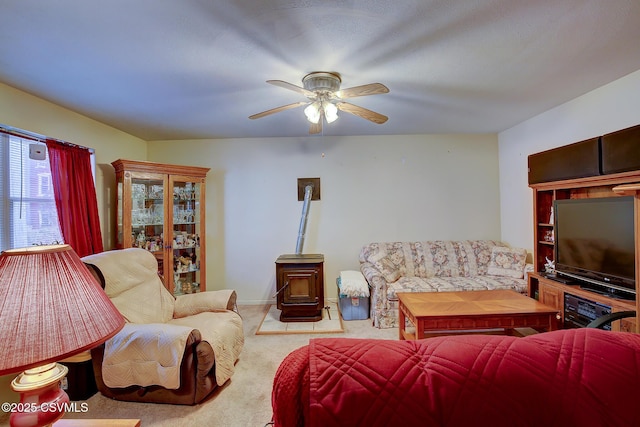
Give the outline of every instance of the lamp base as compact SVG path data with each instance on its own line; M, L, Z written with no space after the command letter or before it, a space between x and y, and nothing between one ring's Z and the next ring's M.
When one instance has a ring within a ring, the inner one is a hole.
M20 394L20 402L16 407L21 411L12 413L10 417L10 426L17 427L48 426L63 416L67 407L70 403L68 395L61 388L61 381L68 372L68 368L57 363L51 363L35 368L26 370L13 380L11 384L12 389Z

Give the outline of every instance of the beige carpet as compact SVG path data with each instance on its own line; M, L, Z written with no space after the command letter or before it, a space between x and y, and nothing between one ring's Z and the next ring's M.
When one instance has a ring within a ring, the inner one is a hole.
M257 335L280 334L308 334L331 333L342 333L344 330L341 317L336 303L328 303L329 310L322 310L323 317L322 320L313 322L284 322L280 321L281 310L278 310L276 305L271 305L265 315L256 333Z
M344 333L322 334L255 335L267 309L266 305L239 306L239 311L243 319L245 336L245 345L235 368L235 372L230 381L201 404L194 406L186 406L125 402L116 401L97 394L85 401L87 405L87 412L66 413L65 418L97 419L137 418L141 419L141 427L177 427L186 426L229 427L262 427L271 420L271 392L274 375L283 358L292 351L308 343L309 339L330 337L398 339L398 329L378 329L371 326L371 320L343 321ZM9 413L0 413L0 425L8 427Z

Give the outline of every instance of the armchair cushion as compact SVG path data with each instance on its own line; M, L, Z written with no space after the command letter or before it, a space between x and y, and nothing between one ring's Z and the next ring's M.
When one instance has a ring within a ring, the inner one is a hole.
M128 322L135 323L165 323L173 317L175 299L164 286L157 273L157 262L154 256L149 256L149 252L135 248L122 249L120 256L113 256L112 251L103 252L83 258L84 262L96 266L108 281L105 291L111 300ZM126 269L122 264L122 259L127 259Z
M168 389L176 389L180 387L180 365L185 349L186 342L193 329L186 326L167 324L135 324L127 323L122 330L111 339L106 341L102 369L104 382L109 387L126 387L134 385L142 386L159 385Z

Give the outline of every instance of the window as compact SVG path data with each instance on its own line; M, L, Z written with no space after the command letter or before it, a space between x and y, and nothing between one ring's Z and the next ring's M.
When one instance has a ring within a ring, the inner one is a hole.
M42 173L39 173L37 177L38 179L38 196L41 197L49 197L47 196L53 197L53 189L51 173L48 169ZM37 162L40 163L45 163L43 162Z
M30 246L36 244L49 244L62 241L53 191L51 173L48 158L37 160L30 158L30 145L38 144L46 151L46 145L35 141L0 132L0 198L3 204L0 214L1 231L0 236L0 250Z

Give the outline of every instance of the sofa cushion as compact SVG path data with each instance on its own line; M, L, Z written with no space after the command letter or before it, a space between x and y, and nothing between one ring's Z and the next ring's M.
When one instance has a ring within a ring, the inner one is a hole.
M513 277L521 280L524 276L524 269L526 260L527 252L525 249L519 248L497 247L492 247L491 258L487 272L489 275Z
M398 274L391 267L395 267L402 277L419 277L424 278L435 277L469 277L479 275L486 275L491 256L491 249L496 246L506 246L503 242L488 240L467 240L463 241L430 241L408 242L390 242L372 243L363 247L360 254L360 262L373 264L384 276L388 272L391 279ZM392 262L387 265L378 265L382 259L388 259ZM384 273L379 269L386 268Z
M386 297L389 301L397 301L397 292L439 292L462 291L508 289L516 291L520 293L526 293L528 288L526 280L513 278L508 276L475 276L473 277L449 277L445 278L437 277L426 278L408 277L402 277L396 282L387 284Z
M557 331L520 338L506 336L470 335L439 337L419 341L359 340L338 338L312 339L309 346L296 350L280 364L273 382L272 400L275 425L333 426L340 425L392 426L493 426L498 427L531 426L640 426L640 413L637 408L637 385L640 380L640 338L635 334L583 328Z
M387 282L391 283L397 281L401 277L401 273L399 268L390 258L385 256L380 259L373 264L379 271Z

